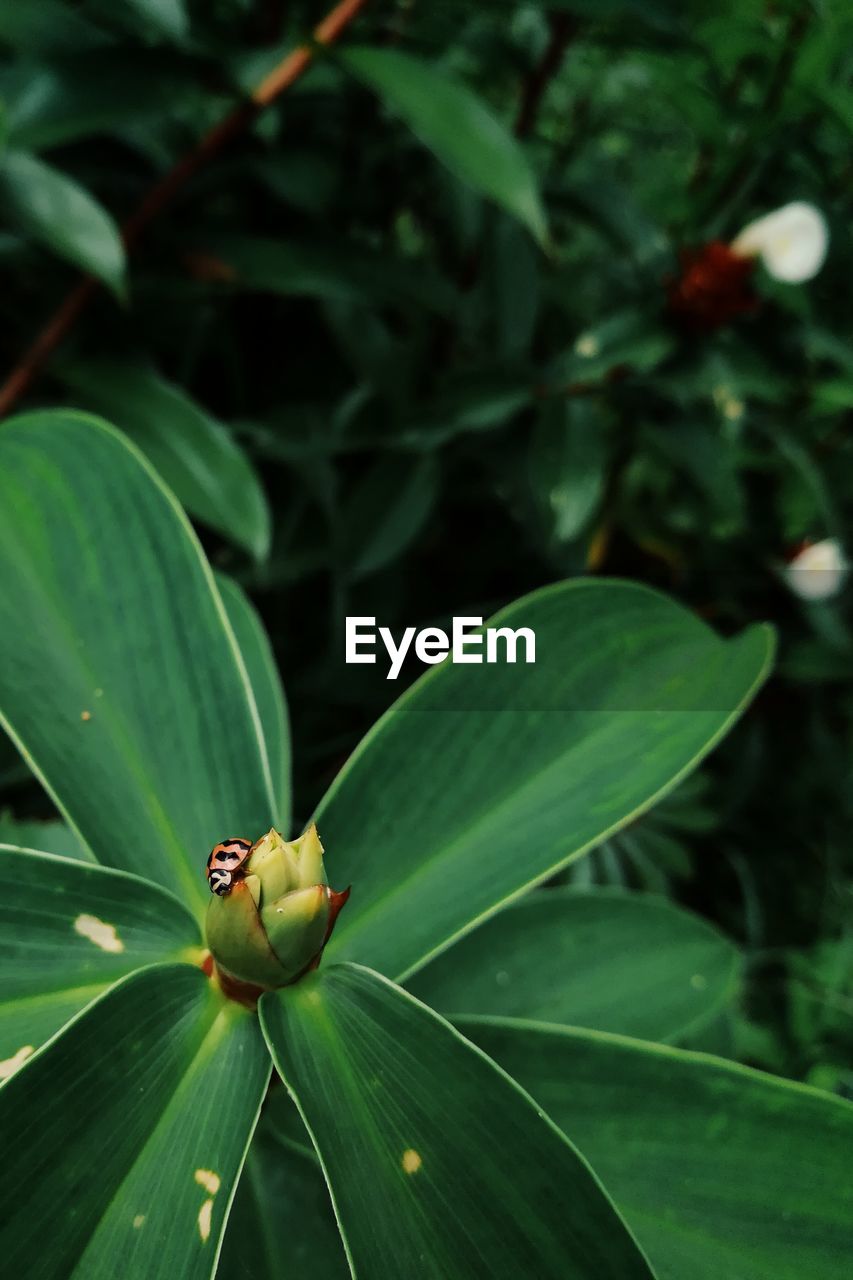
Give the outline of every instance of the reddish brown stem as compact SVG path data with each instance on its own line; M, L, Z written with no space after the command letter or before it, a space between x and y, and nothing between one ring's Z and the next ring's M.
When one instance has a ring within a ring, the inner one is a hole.
M514 130L517 137L524 138L530 134L534 126L542 98L550 82L561 66L566 50L576 34L578 26L577 21L570 14L554 14L550 19L551 37L542 57L525 82Z
M146 228L170 202L174 196L201 167L247 127L256 116L273 102L305 72L314 58L317 47L333 44L365 5L368 0L341 0L314 30L312 44L299 47L288 54L253 91L249 100L240 104L202 138L197 145L151 188L139 206L122 225L122 238L128 250L133 248ZM42 329L0 388L0 417L6 416L35 379L45 363L63 340L100 286L100 282L91 276L82 276Z

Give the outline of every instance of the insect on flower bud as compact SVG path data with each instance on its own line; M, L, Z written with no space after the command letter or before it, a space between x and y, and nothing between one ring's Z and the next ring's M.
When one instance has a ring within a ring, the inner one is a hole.
M260 988L276 988L292 983L317 964L350 890L338 894L327 885L323 861L323 848L313 823L296 841L287 841L273 829L246 850L241 847L247 843L233 838L216 847L207 866L212 893L206 920L207 943L221 976ZM217 857L229 868L224 874L216 869ZM243 859L231 870L236 855Z

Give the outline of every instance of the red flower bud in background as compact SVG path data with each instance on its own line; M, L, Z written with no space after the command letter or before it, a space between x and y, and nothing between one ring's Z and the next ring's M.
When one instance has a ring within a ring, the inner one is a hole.
M745 314L753 312L758 304L758 298L750 285L754 270L754 259L736 254L726 243L714 240L698 248L681 250L680 257L682 270L680 276L668 285L669 309L682 327L694 332L709 332Z
M681 275L667 282L670 312L682 327L695 332L708 332L757 309L758 297L750 285L756 262L760 260L770 277L788 284L802 283L813 278L825 262L829 239L826 221L818 208L803 202L793 202L750 222L729 245L717 239L695 249L680 251Z

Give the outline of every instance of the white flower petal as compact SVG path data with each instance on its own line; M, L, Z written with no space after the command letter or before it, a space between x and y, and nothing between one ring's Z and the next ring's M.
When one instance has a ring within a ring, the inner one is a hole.
M827 539L804 548L785 568L785 578L791 590L802 599L814 601L826 600L836 595L844 585L848 570L848 565L840 545L836 539Z
M789 283L799 283L813 278L825 262L828 245L828 228L822 213L813 205L803 202L792 202L750 223L743 229L730 246L733 252L744 257L760 256L768 272L776 279Z

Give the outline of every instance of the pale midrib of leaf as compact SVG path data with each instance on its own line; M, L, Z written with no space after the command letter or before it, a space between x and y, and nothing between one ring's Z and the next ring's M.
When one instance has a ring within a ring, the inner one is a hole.
M388 722L411 703L421 698L432 682L441 677L446 662L434 665L406 690L378 719L359 742L323 796L318 807L318 813L333 800L358 761L369 750ZM540 588L512 602L484 621L483 626L475 629L477 634L489 627L497 628L513 617L520 602L531 608L535 603L551 596L567 595L601 586L601 581L588 577L561 581ZM609 585L627 588L639 595L646 595L659 602L659 593L644 584L620 578L606 579ZM772 632L763 624L759 624L771 640L759 679L750 691L750 695L769 671L772 658Z
M139 1149L136 1157L123 1177L113 1185L110 1197L104 1204L98 1226L106 1217L126 1182L132 1175L138 1163L144 1159L146 1152L154 1142L157 1133L169 1116L175 1112L177 1099L183 1100L187 1078L192 1072L193 1066L203 1056L206 1046L214 1037L214 1033L219 1034L219 1024L224 1015L221 1012L215 1016L200 1042L182 1077L177 1089L173 1092L145 1141ZM69 1280L71 1280L76 1272L81 1257L86 1253L91 1239L99 1229L96 1225L89 1240L82 1244L81 1253L75 1260Z
M101 1220L105 1217L136 1165L145 1158L145 1154L155 1142L156 1135L175 1113L192 1108L192 1101L186 1095L191 1086L190 1078L193 1074L196 1066L204 1057L214 1053L219 1039L228 1033L230 1018L234 1016L226 1006L216 1014L185 1071L178 1085L138 1154L136 1160L122 1180L113 1189L113 1195L105 1207ZM237 1166L230 1194L224 1211L220 1233L216 1248L211 1259L210 1277L215 1275L229 1216L247 1154L260 1116L272 1068L270 1060L266 1082L260 1091L257 1105L242 1154ZM252 1016L241 1009L239 1016Z
M130 976L126 971L113 980L106 977L99 981L73 988L59 988L25 997L18 997L0 1002L0 1009L13 1009L18 1010L27 1006L37 1006L55 1001L59 1004L65 1000L72 1000L81 996L86 999L85 1010L90 1006L94 998L106 993L106 989ZM70 1020L63 1024L62 1031L69 1025ZM147 967L144 962L139 967Z
M135 886L143 885L146 889L169 899L171 904L176 903L194 928L198 936L198 921L182 900L169 887L148 879L135 873L121 868L104 866L98 863L90 864L63 854L0 842L0 851L24 855L77 870L82 868L84 875L88 872L91 877L91 866L97 867L96 874L98 878L107 878L115 882L123 881L131 894Z
M342 1222L339 1208L330 1176L319 1143L305 1113L300 1099L297 1093L292 1091L275 1057L274 1052L266 1033L262 1007L263 1001L266 997L262 997L259 1007L260 1023L273 1061L297 1109L311 1142L328 1191L336 1222L350 1272L353 1280L359 1280L349 1241ZM332 1055L341 1066L342 1074L346 1074L347 1064L342 1060L336 1036L328 1036L327 1041L332 1048ZM326 1010L321 1006L319 1012L324 1022L329 1022Z
M769 668L772 656L768 645L768 651L759 674L742 699L723 721L717 731L679 772L639 806L580 846L572 848L543 872L528 880L446 939L396 977L396 981L402 982L494 914L583 855L622 828L639 818L680 783L726 734L763 682ZM552 770L564 767L564 755L527 778L523 784L504 797L502 801L487 811L405 879L396 883L393 889L361 914L356 924L342 936L348 939L357 937L373 916L387 909L388 904L447 858L451 858L459 845L467 842L480 826L491 823L501 811L515 806L520 795L539 785L544 775ZM585 748L595 734L585 740ZM568 756L577 748L571 747Z
M260 1118L272 1075L273 1063L270 1055L266 1084L260 1092L256 1110L248 1132L244 1148L235 1170L235 1174L229 1197L225 1206L221 1229L212 1261L210 1275L212 1280L216 1275L228 1225L241 1178ZM257 1019L257 1014L252 1015Z
M11 1080L15 1079L50 1049L54 1042L87 1014L92 1007L108 995L112 995L116 989L136 978L143 970L175 968L175 961L158 961L148 964L144 964L125 974L99 993L97 997L83 1008L79 1010L41 1044L36 1050L23 1064L15 1074L0 1084L0 1092Z
M103 1221L122 1188L150 1146L165 1120L179 1108L184 1109L187 1081L195 1066L223 1034L228 1034L223 1029L234 1015L226 1005L214 1015L177 1087L172 1094L124 1177L113 1187L111 1196L105 1204L98 1223ZM177 967L174 961L165 960L148 964L144 964L111 983L43 1043L8 1080L0 1083L0 1090L49 1050L53 1044L75 1024L88 1015L95 1004L113 995L123 985L137 979L140 973L158 970L173 970ZM225 1208L219 1240L211 1259L210 1277L215 1274L227 1224L240 1176L260 1114L267 1086L259 1092L258 1103L241 1158L237 1166L231 1193ZM82 1245L81 1253L75 1261L71 1275L75 1275L80 1259L90 1244L87 1240ZM96 1224L89 1241L99 1228ZM241 1009L240 1016L251 1016Z
M123 751L123 761L138 784L139 791L148 797L150 816L157 827L166 846L173 851L172 863L191 899L197 895L198 888L183 855L183 846L168 816L164 810L157 790L139 753L133 733L125 718L108 699L98 709L99 718L109 725ZM99 679L97 672L90 665L84 651L77 644L67 616L54 599L53 593L41 584L38 575L30 575L31 585L45 605L45 612L51 617L54 628L65 636L65 650L67 658L73 662L84 683L97 687ZM62 800L47 781L41 768L31 751L0 709L0 722L25 755L26 760L66 820L83 838Z
M166 499L182 526L200 566L222 626L244 690L256 738L264 783L271 814L276 812L275 795L268 756L260 718L248 672L215 581L214 575L190 521L177 499L139 448L131 441L119 435L123 444L133 455ZM94 424L114 438L119 434L93 415L77 414L79 418Z
M446 1029L453 1037L491 1067L529 1106L533 1114L552 1132L556 1139L569 1149L585 1169L647 1265L651 1278L656 1276L655 1270L618 1207L586 1158L525 1089L477 1045L468 1039L454 1024L386 976L365 966L347 961L346 967L368 975L377 980L407 1002L426 1012ZM330 1178L316 1137L309 1124L297 1092L291 1089L270 1045L270 1052L295 1104L313 1144L330 1196L353 1280L359 1280L352 1257L348 1241L342 1225ZM333 1035L326 1038L332 1048L334 1057L340 1062L341 1058L338 1036ZM261 1025L266 1037L263 1013L263 999L276 998L273 992L269 997L263 997L260 1009ZM321 1004L320 1011L325 1021L328 1015ZM348 1064L343 1060L343 1071L348 1070Z
M286 694L271 645L261 619L252 602L236 581L221 573L217 584L221 597L230 590L239 604L251 619L262 642L257 649L270 684L277 692L278 696L271 699L278 739L282 748L282 773L280 778L272 780L276 786L276 805L274 811L274 821L283 830L290 823L292 812L292 746L290 738L290 722Z
M272 822L277 810L273 781L259 714L249 676L212 572L188 517L174 495L142 452L135 444L95 415L72 411L68 414L106 434L130 452L163 496L178 518L201 568L203 577L212 596L215 611L225 632L226 642L231 652L245 694L258 748L262 774ZM0 709L0 721L72 828L88 849L89 844L62 804L29 752ZM198 886L186 863L182 847L169 823L164 832L172 849L178 854L174 861L180 869L182 881L188 888L190 901L199 901ZM157 813L161 809L153 790L150 786L147 793L154 796ZM78 647L72 644L67 651L74 652ZM63 630L68 632L68 625L63 621ZM50 594L45 592L46 599L51 602ZM89 669L81 662L84 672Z

